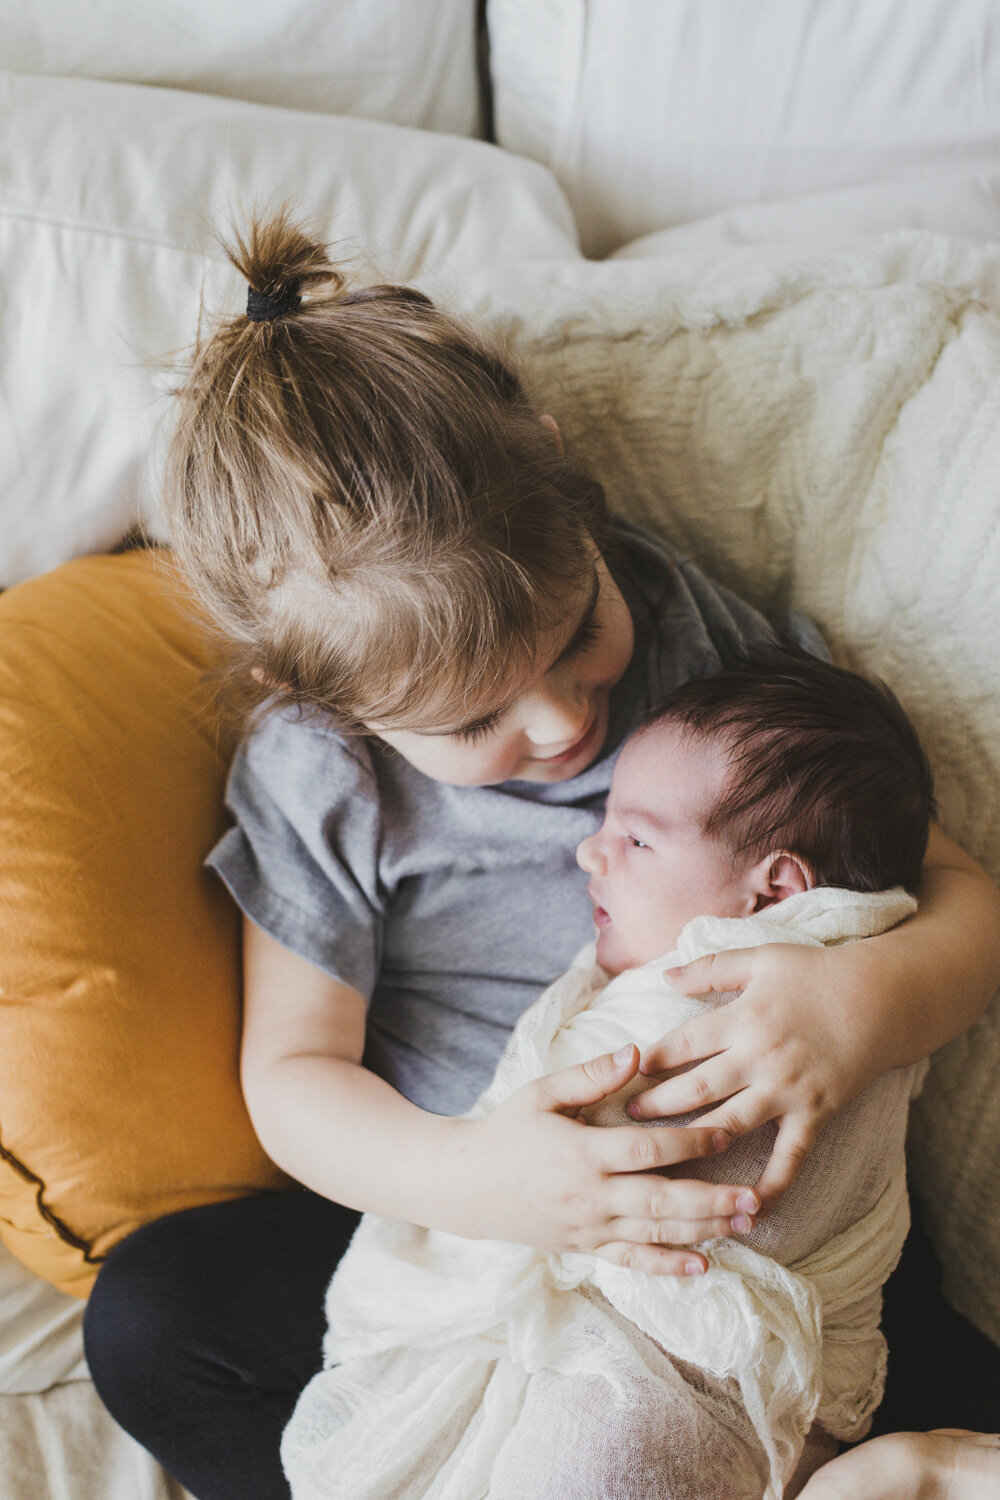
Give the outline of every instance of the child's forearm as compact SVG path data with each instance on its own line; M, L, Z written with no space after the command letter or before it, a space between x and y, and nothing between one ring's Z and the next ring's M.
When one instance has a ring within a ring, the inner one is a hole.
M731 1233L734 1215L755 1212L759 1200L744 1187L650 1177L649 1169L716 1152L723 1144L698 1127L665 1131L604 1130L575 1123L563 1110L600 1101L636 1070L636 1049L623 1049L631 1055L625 1063L606 1057L531 1084L483 1118L441 1117L417 1108L376 1076L351 1061L310 1053L286 1058L256 1078L264 1087L247 1091L252 1117L264 1146L280 1166L314 1190L348 1206L466 1237L510 1240L552 1250L586 1250L654 1274L685 1274L706 1268L703 1254L673 1249Z
M423 1111L369 1070L344 1059L320 1055L299 1055L276 1062L264 1088L249 1091L248 1102L254 1124L265 1150L280 1167L315 1192L347 1206L427 1226L444 1227L455 1211L450 1199L456 1185L447 1165L461 1121Z
M591 1128L576 1118L580 1110L614 1093L634 1075L639 1057L634 1046L526 1084L483 1118L439 1116L419 1108L362 1066L367 1014L363 995L288 949L248 919L244 925L244 1032L240 1066L244 1095L260 1140L277 1164L314 1191L348 1206L467 1237L512 1240L550 1250L586 1250L655 1274L681 1274L706 1268L705 1256L675 1249L730 1233L735 1215L755 1213L759 1200L740 1186L650 1178L649 1168L666 1167L723 1149L727 1138L698 1126L657 1131Z
M881 1034L885 1051L882 1061L884 1068L907 1065L923 1058L967 1029L980 1016L1000 982L1000 892L983 870L939 829L934 827L918 893L920 910L903 924L859 946L882 973L878 990L888 1008Z

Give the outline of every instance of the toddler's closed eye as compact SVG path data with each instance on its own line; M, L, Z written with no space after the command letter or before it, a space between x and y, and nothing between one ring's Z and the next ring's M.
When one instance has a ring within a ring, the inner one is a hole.
M463 742L475 744L489 735L497 726L502 716L499 712L478 722L456 731L456 737Z

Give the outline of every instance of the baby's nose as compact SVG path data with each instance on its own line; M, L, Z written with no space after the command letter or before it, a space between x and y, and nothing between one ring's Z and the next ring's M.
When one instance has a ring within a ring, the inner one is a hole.
M597 873L600 861L599 854L599 842L598 835L594 834L583 840L576 849L576 859L579 867L588 873Z

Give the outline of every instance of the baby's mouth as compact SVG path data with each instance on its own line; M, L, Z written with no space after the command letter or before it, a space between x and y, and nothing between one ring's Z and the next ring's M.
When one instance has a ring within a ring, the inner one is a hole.
M607 910L601 905L592 891L588 888L587 893L594 906L593 917L594 924L602 928L611 922L611 918Z

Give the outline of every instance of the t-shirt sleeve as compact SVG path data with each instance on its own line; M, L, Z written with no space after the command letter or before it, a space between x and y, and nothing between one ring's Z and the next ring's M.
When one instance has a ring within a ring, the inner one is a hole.
M811 655L827 663L833 663L833 656L827 641L816 621L809 615L799 609L790 609L784 621L785 632L793 643Z
M731 655L764 646L779 638L779 633L771 622L758 610L722 584L706 575L688 558L676 558L678 569L705 626L720 665L725 666ZM781 633L806 652L826 661L833 660L828 645L816 622L801 610L791 609L782 622Z
M266 719L237 752L228 779L226 802L236 821L207 857L207 864L217 872L244 913L271 936L330 975L370 998L380 964L382 915L378 876L380 821L377 788L365 743L346 742L325 726L279 714Z
M776 630L763 614L725 586L706 575L688 558L680 557L677 561L678 571L706 631L716 660L711 662L710 671L725 665L736 655L776 641Z

